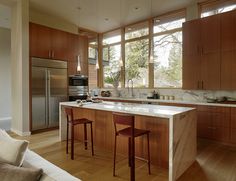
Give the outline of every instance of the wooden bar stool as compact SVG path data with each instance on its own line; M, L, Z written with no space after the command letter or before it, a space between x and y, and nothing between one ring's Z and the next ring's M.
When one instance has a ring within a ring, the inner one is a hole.
M135 165L135 160L134 162L135 156L135 142L134 144L135 139L134 138L145 135L147 136L147 141L148 157L146 161L147 161L148 165L148 173L151 174L150 167L150 154L149 139L149 135L150 131L148 130L146 130L134 128L134 122L135 118L134 115L117 113L113 113L113 119L115 130L115 138L114 151L113 170L113 176L115 176L115 172L116 156L117 136L123 136L128 137L129 162L129 166L131 167L130 172L131 176L131 180L135 180L135 171L134 173ZM123 129L117 130L117 124L128 126L128 127Z
M79 119L74 119L73 110L71 107L65 107L65 111L67 119L67 136L66 151L67 155L68 153L68 142L69 126L70 124L71 132L71 159L74 160L74 126L83 124L84 126L84 141L86 151L87 149L87 142L88 144L87 135L87 124L90 124L91 132L91 136L92 152L92 156L94 156L93 139L93 135L92 122L94 122L85 118Z

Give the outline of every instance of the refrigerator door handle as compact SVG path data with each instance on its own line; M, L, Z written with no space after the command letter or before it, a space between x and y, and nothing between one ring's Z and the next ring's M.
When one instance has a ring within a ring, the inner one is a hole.
M48 118L47 125L49 128L50 124L49 126L51 119L51 99L50 101L51 97L51 73L49 69L47 72L48 87L47 92L48 90L48 97L47 101L48 107Z
M46 98L45 96L46 102L45 107L46 111L45 109L46 116L45 117L46 119L45 120L45 124L47 127L48 123L48 72L46 68L45 71L45 92Z

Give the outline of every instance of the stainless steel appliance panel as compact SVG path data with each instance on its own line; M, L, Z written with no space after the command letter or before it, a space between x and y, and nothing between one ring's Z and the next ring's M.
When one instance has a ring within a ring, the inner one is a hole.
M32 88L32 130L47 128L47 123L48 119L47 114L47 86L46 84L47 72L46 68L38 67L32 67L32 84L31 82Z
M32 131L51 127L55 127L59 125L59 102L68 100L67 93L67 62L57 60L53 60L36 58L32 58L32 84L31 82L32 88Z
M49 127L54 127L59 125L59 102L67 101L67 70L65 69L57 69L52 68L48 69L48 83L49 91L48 89L49 98L48 102L49 106L49 121L48 123Z

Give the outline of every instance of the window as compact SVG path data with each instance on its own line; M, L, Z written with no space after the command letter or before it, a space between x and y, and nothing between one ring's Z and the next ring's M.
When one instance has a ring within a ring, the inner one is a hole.
M120 45L121 39L121 32L120 30L117 30L110 32L103 35L103 75L104 87L108 88L112 88L114 87L116 88L121 86L120 79L120 73L121 75L120 67L121 47L121 43Z
M148 87L148 64L149 44L149 40L147 39L143 39L141 40L135 41L127 43L126 42L125 49L125 56L126 54L125 63L125 76L126 82L125 80L126 86L128 85L128 81L131 80L133 81L133 86L138 88L147 87Z
M138 24L127 27L126 26L125 35L126 42L125 45L125 84L127 88L128 82L128 81L132 80L134 88L135 87L140 88L144 87L148 87L148 68L149 46L149 38L146 36L150 33L149 32L148 22L144 22Z
M173 87L178 88L182 87L182 24L185 20L185 12L177 12L179 13L172 14L168 16L161 17L157 17L154 21L154 25L153 29L154 35L153 40L154 62L154 87Z
M201 11L201 16L202 18L205 17L221 13L227 12L233 10L235 10L236 8L236 0L218 0L214 1L202 3L199 4Z
M134 38L138 38L149 34L149 25L147 21L137 24L129 26L125 28L125 40L133 39Z

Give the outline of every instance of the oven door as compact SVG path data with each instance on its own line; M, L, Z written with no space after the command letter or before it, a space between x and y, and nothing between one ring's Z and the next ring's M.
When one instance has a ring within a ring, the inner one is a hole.
M69 77L69 86L88 86L88 78L82 77Z

